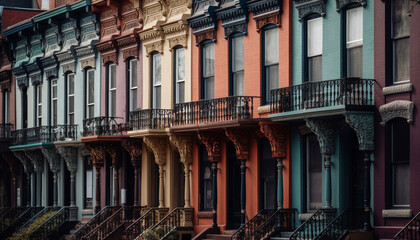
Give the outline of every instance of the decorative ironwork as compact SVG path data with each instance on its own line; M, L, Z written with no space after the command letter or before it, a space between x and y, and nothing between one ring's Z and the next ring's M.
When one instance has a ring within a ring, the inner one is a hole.
M244 240L251 239L255 232L257 228L267 220L271 217L270 216L276 212L276 210L272 209L264 209L260 211L252 218L243 225L231 236L231 240Z
M254 234L252 235L253 239L268 239L274 234L278 232L287 231L293 231L295 228L295 222L297 213L297 209L279 209L274 213L256 229L254 230Z
M160 239L164 239L173 232L176 228L181 226L181 220L183 217L183 212L184 208L183 208L177 207L179 208L176 208L167 215L160 221L150 228L153 230L159 227L163 228L162 229L163 237Z
M102 117L97 117L86 119L83 120L83 130L81 134L84 137L88 136L101 135L115 135L122 134L122 133L125 129L125 123L123 122L123 118L117 117L108 117L100 116Z
M374 89L374 80L369 79L349 78L342 79L313 82L307 82L302 84L284 88L271 90L271 113L277 113L286 112L317 108L338 106L342 105L349 106L372 106L374 103L373 95Z
M156 224L158 217L158 208L152 208L148 210L135 221L128 227L127 227L125 231L126 233L126 239L129 240L133 240L138 238L146 229L150 228Z
M253 102L256 97L244 96L232 96L228 97L215 99L203 100L192 102L176 104L175 107L173 125L177 126L184 125L218 122L227 121L247 119L253 119Z
M141 110L137 110L130 112L130 125L133 131L134 130L157 129L163 130L171 126L172 118L172 110L168 109L143 109Z
M11 222L17 219L27 208L25 207L11 207L13 208L8 208L0 217L0 232L4 230L9 226Z
M55 126L42 126L38 127L21 129L17 130L11 132L11 135L14 140L14 145L20 145L34 143L41 143L59 141L71 141L77 139L77 125L59 125Z
M69 221L70 213L70 207L63 207L60 209L44 222L43 224L33 231L29 238L29 239L38 240L48 239L47 238L53 231L58 229L64 224ZM58 208L54 208L55 211Z
M2 230L0 232L0 239L5 239L11 234L17 231L24 224L45 208L43 207L29 207L31 208L27 208L24 212L20 214L18 218L11 221L10 220L7 222L11 223L5 228L2 226ZM5 222L3 219L0 221L2 224L6 223L7 219Z
M106 206L80 228L72 235L71 240L82 240L84 236L85 236L98 226L107 219L115 212L121 207L117 206Z
M336 213L337 210L333 208L328 208L330 209L320 209L317 211L306 221L298 228L294 231L290 237L291 240L302 239L314 239L319 234L334 220Z
M364 213L363 209L359 208L354 209L348 209L344 211L338 216L317 236L316 236L315 240L330 240L343 239L348 234L350 230L363 230L363 223L362 219L364 218Z
M420 239L420 213L418 213L408 224L395 235L394 239L397 240L411 240Z
M141 207L139 206L126 206L120 208L113 214L99 225L82 239L86 240L105 239L109 236L115 231L126 223L132 223L133 219L137 219L140 215Z
M13 124L9 123L3 123L1 124L0 125L0 141L3 140L8 140L12 139L12 137L11 132L13 128Z

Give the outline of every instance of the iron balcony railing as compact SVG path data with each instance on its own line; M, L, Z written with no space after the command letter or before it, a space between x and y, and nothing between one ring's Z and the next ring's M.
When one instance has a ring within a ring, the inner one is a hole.
M146 229L150 228L156 224L158 219L158 208L152 208L148 210L129 226L127 227L125 231L127 240L134 240L138 238Z
M318 210L307 220L298 228L291 234L290 238L291 240L304 239L313 239L319 235L335 218L337 209L333 208L329 209L320 209Z
M408 224L395 235L394 240L416 240L420 239L420 213L418 213Z
M64 207L60 208L53 208L56 212L30 234L29 239L30 240L40 240L49 239L48 237L53 231L57 231L62 225L69 221L70 212L70 208L68 207Z
M30 128L21 129L13 131L11 133L15 145L19 145L35 143L42 143L58 141L71 141L77 139L77 125L59 125L55 126L42 126Z
M176 126L209 123L228 121L234 120L249 119L253 118L254 105L253 104L256 97L246 96L231 96L231 97L203 100L193 102L181 103L175 105L174 114L173 125Z
M174 112L170 109L141 109L130 112L130 125L132 130L142 130L151 129L162 130L171 126L172 118L172 113Z
M277 89L271 90L271 113L278 113L325 107L342 106L370 106L374 105L374 80L370 79L350 78L341 79L313 82L308 82L298 85Z
M1 123L0 126L0 141L3 140L8 140L12 139L12 137L11 133L13 129L13 124L9 123Z
M122 132L126 130L125 127L125 123L123 122L123 118L119 117L110 117L100 116L102 117L97 117L86 119L83 120L83 130L81 134L83 137L90 136L101 135L99 136L112 135L117 135L122 134Z

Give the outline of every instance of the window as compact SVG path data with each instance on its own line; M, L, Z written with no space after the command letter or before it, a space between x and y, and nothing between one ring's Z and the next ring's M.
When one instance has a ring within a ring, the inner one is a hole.
M67 124L72 125L74 125L74 99L74 74L72 73L67 75Z
M233 89L232 90L232 94L235 96L243 96L244 94L244 38L243 36L240 36L236 37L232 37L231 40L231 62L232 60L231 67L232 74L231 76Z
M203 78L201 97L203 99L213 99L214 97L214 43L208 43L203 46L202 51L202 80Z
M86 209L93 208L93 168L92 159L90 156L86 156L85 158L84 165L85 174L84 179L84 187L85 191L84 208Z
M128 68L129 84L130 88L129 93L129 110L131 111L135 111L133 110L137 109L137 66L138 60L136 59L131 59L129 62Z
M391 2L391 22L392 53L393 57L393 82L397 83L410 80L410 16L409 18L410 0L395 0Z
M108 65L108 87L109 92L108 99L108 116L111 117L115 117L116 115L116 64L112 64L114 63Z
M25 129L26 128L27 128L28 107L27 92L27 88L24 86L20 88L21 90L21 99L22 103L21 114L21 128Z
M322 81L322 36L323 30L322 23L322 19L320 16L319 18L313 19L307 21L307 67L308 67L307 71L308 81L312 82L313 81Z
M10 94L9 90L5 90L3 93L3 112L4 110L3 119L3 123L10 123Z
M204 145L201 145L200 148L200 200L201 202L200 207L200 211L211 211L212 209L212 164L208 159L208 154L206 149Z
M51 126L56 126L57 124L57 79L52 79L51 82Z
M392 207L398 208L405 207L409 207L410 203L410 134L410 127L408 122L404 119L396 119L390 123L390 153L391 161L392 189Z
M161 107L161 55L158 53L154 53L152 56L152 82L153 86L152 99L152 108L155 109L160 109Z
M279 53L278 28L270 28L263 31L263 41L262 39L263 47L263 52L264 56L263 65L263 93L262 91L263 99L263 104L267 104L271 102L271 96L270 91L279 87L279 71L278 73Z
M347 66L347 77L362 77L363 63L363 7L360 7L347 10L346 19L346 44Z
M94 69L88 69L86 73L86 118L93 118L94 116L94 91Z
M175 51L175 102L176 104L185 102L185 49L183 48L177 48Z
M38 126L42 126L42 85L38 84L40 85L36 85L36 97L35 95L36 101L36 121L35 125Z
M317 137L314 135L308 135L306 138L306 156L307 166L306 164L307 172L307 187L306 191L307 195L307 211L310 212L315 211L322 208L322 157Z

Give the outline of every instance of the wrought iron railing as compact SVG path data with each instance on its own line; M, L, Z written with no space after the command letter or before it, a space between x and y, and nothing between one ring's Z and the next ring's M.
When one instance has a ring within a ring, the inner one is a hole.
M15 145L20 145L34 143L42 143L58 141L71 141L77 139L77 125L59 125L55 126L42 126L30 128L21 129L13 131L11 133Z
M55 211L55 208L51 207L46 207L44 208L36 214L30 219L24 223L20 229L22 230L23 229L31 224L39 217L45 214L50 212Z
M130 123L132 130L158 129L162 129L169 128L171 124L172 120L172 109L140 109L142 110L137 110L130 112Z
M160 221L149 229L154 230L161 226L162 229L162 238L160 239L164 239L173 232L176 228L181 226L181 220L183 216L183 212L184 208L178 207L180 208L176 208L173 210L168 214Z
M340 214L329 224L326 227L318 236L316 236L315 240L336 240L343 239L349 232L351 230L363 229L364 220L363 222L364 213L363 209L359 208L352 208L344 211Z
M412 219L411 219L409 223L395 235L394 240L416 240L420 239L420 213L419 213Z
M239 228L236 232L232 234L231 239L232 240L244 240L251 239L251 237L254 233L256 229L272 215L277 210L273 209L264 209L260 211L252 218Z
M43 207L31 207L26 209L24 212L20 214L18 218L11 222L7 227L0 231L0 239L5 239L12 233L19 229L25 223L36 215L45 208ZM2 219L0 223L5 223Z
M36 229L30 234L29 239L32 240L42 240L47 239L48 235L52 233L55 230L62 226L65 222L69 221L70 211L70 207L63 207L57 211Z
M205 100L176 104L174 110L174 114L173 125L177 126L184 125L229 121L234 120L249 119L253 118L253 114L254 108L253 104L256 97L246 96L232 96L223 98Z
M374 80L369 79L351 78L346 78L342 79L313 82L308 82L301 84L284 88L271 90L271 113L277 113L295 111L314 108L338 106L342 105L351 106L372 106L374 103Z
M291 240L298 239L313 239L325 229L328 225L330 223L334 220L336 213L337 210L333 208L329 209L320 209L317 211L306 221L298 228L291 234L290 238Z
M279 232L288 231L293 231L295 228L295 222L297 213L297 209L279 209L274 213L270 217L254 230L254 233L252 234L250 239L260 240L261 239L268 239L274 234Z
M93 230L120 208L119 206L106 206L80 228L72 235L71 240L82 240L84 236L85 236Z
M83 120L83 130L81 134L82 136L87 137L85 136L106 135L115 135L122 134L122 133L125 129L125 123L123 122L123 118L119 117L110 117L100 116L102 117L97 117L86 119Z
M134 222L128 227L127 227L125 231L127 240L134 240L138 238L146 229L150 228L155 225L158 219L158 211L157 213L158 208L152 208L148 210L142 215Z
M139 206L135 207L131 206L122 207L118 210L89 233L82 239L88 240L105 239L116 230L120 227L126 223L132 222L140 216L141 207Z
M1 123L0 126L0 140L10 140L12 137L11 132L13 129L13 124L9 123Z
M27 210L27 207L11 207L13 208L8 208L0 217L0 232L4 230L14 221L24 212Z

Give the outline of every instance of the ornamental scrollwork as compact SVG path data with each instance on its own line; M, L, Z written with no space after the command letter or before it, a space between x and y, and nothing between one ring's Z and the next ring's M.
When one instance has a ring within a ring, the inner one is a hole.
M247 129L226 129L225 132L226 135L234 144L236 152L236 158L240 160L248 160L249 158L249 130Z
M358 140L359 146L359 150L366 151L374 151L374 117L373 113L369 112L349 112L345 114L345 119L348 124L355 130Z
M61 157L58 152L54 147L50 147L52 148L42 148L41 150L43 154L47 160L49 164L50 168L52 172L56 172L60 171L61 165Z
M219 133L199 133L198 136L199 140L204 144L208 153L209 161L214 162L219 162L221 159L221 143L225 137L221 134Z
M184 163L191 163L192 161L192 143L193 141L191 136L185 135L187 136L174 135L170 135L169 140L177 147L179 154L180 152L181 162Z
M78 147L70 146L63 146L61 147L57 147L57 150L59 154L63 157L66 163L68 171L71 172L76 172L77 170L77 163L78 155L77 157Z
M360 4L360 6L366 6L366 0L336 0L336 8L337 12L339 12L344 8L351 4Z
M382 118L382 120L380 124L384 126L387 122L395 118L403 118L407 119L408 124L409 123L413 122L413 118L414 104L412 101L401 100L397 100L386 104L379 107L379 112Z
M314 1L306 0L294 0L295 4L296 9L297 7L299 21L311 14L315 13L320 15L320 16L324 17L326 13L326 0L318 0Z
M333 154L335 150L335 142L337 127L335 124L327 120L323 120L305 119L306 120L306 124L311 131L315 133L319 142L321 153L326 154Z
M277 158L286 158L287 156L287 142L288 130L287 126L280 124L274 124L270 122L260 122L260 131L269 139L272 152L272 157Z
M143 140L149 148L153 151L155 158L155 162L160 166L162 166L166 164L166 147L168 146L168 142L167 137L144 137Z

